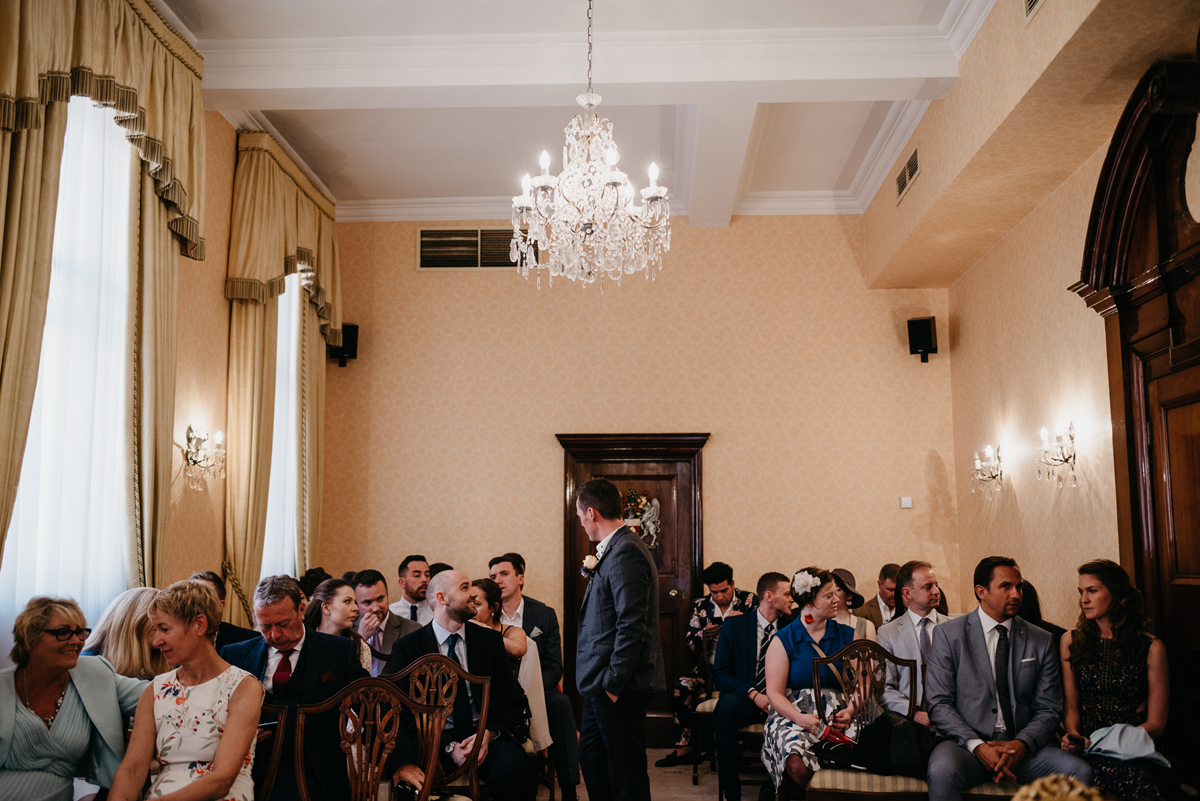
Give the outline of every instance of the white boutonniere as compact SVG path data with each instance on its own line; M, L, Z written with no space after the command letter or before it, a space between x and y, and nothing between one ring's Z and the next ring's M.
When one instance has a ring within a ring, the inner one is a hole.
M590 579L594 573L599 561L594 555L590 554L583 559L581 570L581 575Z

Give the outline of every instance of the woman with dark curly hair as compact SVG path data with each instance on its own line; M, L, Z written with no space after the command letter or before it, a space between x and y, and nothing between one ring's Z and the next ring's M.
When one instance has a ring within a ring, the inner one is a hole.
M1076 754L1091 745L1091 735L1100 729L1122 723L1142 728L1152 740L1161 736L1166 727L1168 711L1168 666L1165 645L1145 631L1146 621L1142 598L1122 566L1103 558L1079 566L1080 617L1075 630L1062 635L1060 652L1063 668L1066 734L1062 740L1062 749ZM1086 757L1094 768L1093 785L1121 799L1163 798L1169 778L1158 765L1145 759L1124 760L1092 754Z

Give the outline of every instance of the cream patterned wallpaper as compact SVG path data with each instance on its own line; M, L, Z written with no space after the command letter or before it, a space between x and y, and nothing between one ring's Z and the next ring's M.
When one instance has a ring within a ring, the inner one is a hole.
M1109 405L1104 326L1101 318L1065 287L1079 281L1087 223L1099 173L1108 144L1103 146L950 288L955 464L960 465L957 498L962 567L959 595L970 595L970 572L979 559L994 554L1014 556L1040 592L1045 618L1069 628L1077 617L1076 567L1091 558L1118 558L1111 413ZM1080 487L1059 489L1037 479L1034 453L1042 426L1052 430L1056 421L1075 423ZM973 453L988 444L1001 444L1006 486L991 502L972 492L967 477Z
M162 557L165 582L182 579L199 569L219 570L223 551L225 499L225 481L206 478L202 492L190 490L185 476L181 449L189 423L213 431L225 429L229 318L229 304L224 297L236 148L236 131L218 112L207 112L207 138L205 218L206 260L199 262L180 256L177 306L178 338L174 440L177 446L174 461L169 528L171 546Z
M673 220L672 247L657 281L582 288L565 281L539 290L510 271L418 273L415 269L418 223L339 223L345 321L360 325L358 360L343 369L330 362L327 375L326 455L322 563L330 573L375 566L391 578L402 556L416 551L481 577L489 557L514 548L526 555L529 593L558 607L562 594L563 454L555 433L712 432L704 456L704 561L729 561L743 586L767 570L791 571L808 564L849 567L866 586L883 562L923 557L935 562L949 581L959 577L946 290L866 290L849 244L862 233L857 221L832 216L736 217L728 229L689 229L686 218ZM926 364L908 354L906 319L930 314L938 317L943 352ZM900 495L914 496L913 510L899 509ZM463 227L506 223L462 222Z

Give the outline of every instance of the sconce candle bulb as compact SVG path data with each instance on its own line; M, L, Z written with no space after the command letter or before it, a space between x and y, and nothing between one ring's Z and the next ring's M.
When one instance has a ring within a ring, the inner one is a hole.
M1056 424L1054 442L1049 441L1044 426L1041 430L1042 446L1036 450L1035 461L1038 467L1037 477L1040 481L1043 477L1043 468L1048 482L1054 480L1061 489L1065 482L1064 472L1069 471L1073 488L1078 486L1076 471L1075 430L1072 422L1064 432L1061 424Z
M994 450L990 444L985 447L984 460L980 460L978 452L975 453L974 468L971 474L971 492L980 491L986 500L991 500L994 494L1002 490L1003 474L1001 460L1001 450L998 446Z
M203 488L202 479L210 476L219 479L225 479L225 469L226 451L223 446L223 432L217 430L212 438L212 445L209 445L209 435L190 425L186 434L187 442L183 449L186 466L186 474L190 488L199 491Z

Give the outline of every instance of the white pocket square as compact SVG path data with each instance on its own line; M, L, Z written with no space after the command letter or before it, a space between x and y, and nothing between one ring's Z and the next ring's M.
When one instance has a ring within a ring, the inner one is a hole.
M1021 659L1022 663L1036 661L1037 657L1032 657L1030 658Z
M535 627L530 634L530 637L535 638L544 632L539 627L535 626Z

